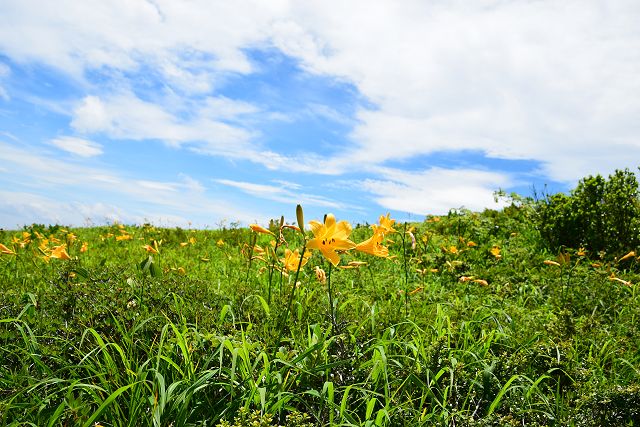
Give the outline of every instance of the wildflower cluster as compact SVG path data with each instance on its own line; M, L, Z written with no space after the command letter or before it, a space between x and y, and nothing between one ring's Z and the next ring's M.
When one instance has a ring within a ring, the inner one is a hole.
M269 250L272 259L277 260L279 269L284 273L295 271L300 267L304 267L312 256L313 251L317 251L336 268L341 262L340 254L353 250L380 257L388 258L389 250L383 243L386 237L396 231L393 227L395 220L390 218L390 214L380 216L379 223L371 226L373 232L372 236L359 244L349 239L353 228L347 220L337 221L334 215L330 213L326 215L323 222L312 220L308 224L313 236L309 240L304 230L304 222L302 218L302 211L300 207L298 218L298 226L284 223L284 218L281 219L280 224L275 227L273 220L269 229L253 223L249 226L252 231L259 234L267 234L276 238L270 242ZM282 231L288 228L301 233L305 246L303 250L284 248L284 257L280 258L276 255L276 250L288 244ZM264 256L265 250L255 243L253 246L244 250L245 254L251 253L254 260L267 261ZM355 261L347 264L342 268L352 268L366 263ZM323 282L322 273L317 273L321 268L317 267L315 271L320 281Z
M69 253L72 247L80 245L79 252L84 254L88 249L88 242L78 243L78 238L75 234L64 229L60 229L61 235L46 235L38 231L34 230L32 232L24 231L17 235L12 236L10 246L0 244L0 254L7 255L18 256L21 252L30 250L34 256L47 263L52 259L68 260L72 259Z

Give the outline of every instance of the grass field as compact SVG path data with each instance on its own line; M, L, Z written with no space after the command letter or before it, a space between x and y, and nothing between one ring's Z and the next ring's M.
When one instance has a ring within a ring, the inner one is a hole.
M303 232L274 222L269 231L231 226L215 230L162 229L151 226L114 225L79 229L36 225L17 231L0 231L0 426L301 426L332 425L429 426L640 425L640 265L634 253L591 253L575 248L553 253L547 250L535 225L536 210L531 202L517 201L505 210L478 213L459 211L412 224L392 223L384 217L378 227L354 226L348 237L346 224L325 228L321 217ZM315 250L300 262L303 247L323 249L323 238L337 238L339 265L330 263L331 250ZM283 225L298 224L293 206ZM347 238L360 246L348 250Z

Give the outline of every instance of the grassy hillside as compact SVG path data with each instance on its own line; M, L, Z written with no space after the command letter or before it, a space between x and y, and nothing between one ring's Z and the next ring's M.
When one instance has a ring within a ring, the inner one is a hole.
M36 226L0 234L0 425L79 426L420 425L559 425L640 425L640 270L635 253L595 253L579 248L548 250L536 225L538 212L531 201L517 201L503 211L457 212L412 224L378 223L379 242L371 241L375 229L355 225L348 238L363 245L340 254L340 263L335 267L316 249L297 274L300 257L285 251L313 247L314 234L305 223L306 234L275 221L269 233L234 227L218 230L190 230L118 225L78 229ZM297 224L294 208L283 224Z

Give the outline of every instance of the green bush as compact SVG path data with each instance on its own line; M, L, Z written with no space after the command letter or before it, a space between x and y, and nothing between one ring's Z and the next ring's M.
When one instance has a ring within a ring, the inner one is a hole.
M606 180L600 175L583 178L569 195L560 193L548 196L540 203L538 210L538 224L542 236L552 250L558 250L564 247L576 248L583 247L593 252L618 253L636 248L640 242L640 194L637 179L633 172L626 169L624 171L618 170Z

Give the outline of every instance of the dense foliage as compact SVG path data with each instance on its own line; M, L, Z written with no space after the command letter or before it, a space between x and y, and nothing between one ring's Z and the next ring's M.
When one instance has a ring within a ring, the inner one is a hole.
M622 171L618 170L606 180L600 175L586 177L581 180L576 188L568 195L560 193L549 196L541 202L539 224L542 235L551 247L556 250L562 247L578 248L583 247L595 252L603 251L612 253L634 249L640 245L640 193L637 179L631 171L627 170Z
M539 212L532 201L516 200L501 211L456 211L415 224L395 224L396 232L385 237L389 258L353 252L342 254L339 266L334 268L316 251L297 274L280 268L286 250L304 246L300 231L273 223L270 230L285 239L275 248L272 235L234 227L211 230L161 229L148 225L138 227L118 225L82 229L36 226L0 234L4 246L0 261L0 425L71 426L230 426L389 425L565 426L638 425L640 421L640 305L638 263L635 253L611 252L612 257L601 258L596 240L558 241L563 252L549 252L538 225ZM628 192L631 176L625 171L603 183L597 178L585 179L570 197L584 201L593 195L611 204L598 190ZM351 237L358 243L372 236L369 226L355 227ZM550 198L549 219L562 209ZM585 233L594 240L606 221ZM612 213L620 218L628 212L623 207ZM317 267L328 276L324 283ZM596 205L587 200L587 212Z

